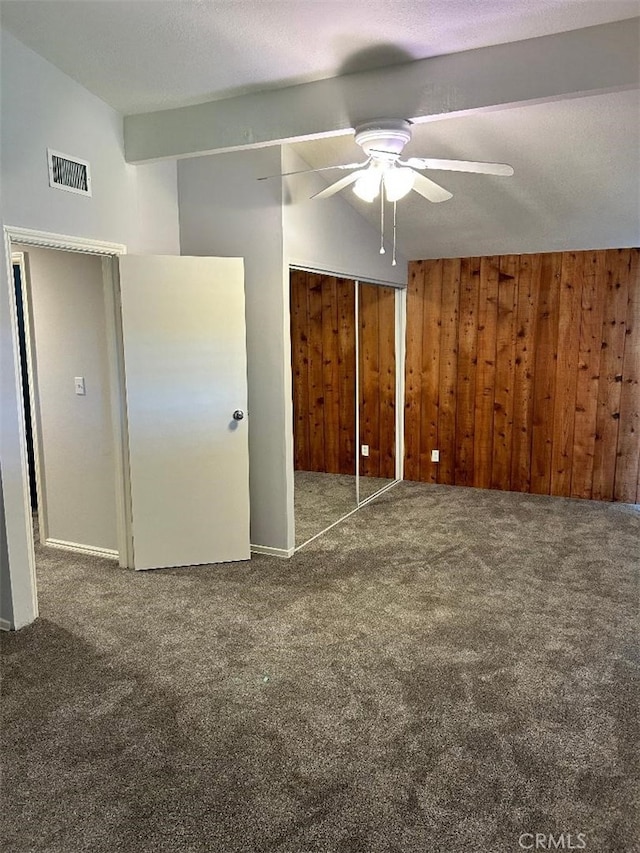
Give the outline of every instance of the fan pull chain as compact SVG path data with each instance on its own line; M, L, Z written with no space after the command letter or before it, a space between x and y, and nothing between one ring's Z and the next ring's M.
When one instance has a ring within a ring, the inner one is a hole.
M381 255L385 254L384 241L384 189L382 189L380 193L381 203L381 240L380 253Z
M393 243L392 262L392 266L397 266L396 255L397 219L397 203L395 200L393 203Z

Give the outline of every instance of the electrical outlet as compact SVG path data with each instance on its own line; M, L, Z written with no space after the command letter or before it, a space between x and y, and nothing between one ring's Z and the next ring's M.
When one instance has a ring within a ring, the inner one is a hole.
M363 444L361 448L361 454L364 458L369 456L369 445L367 444Z
M431 451L431 461L435 463L439 463L439 450L436 449Z

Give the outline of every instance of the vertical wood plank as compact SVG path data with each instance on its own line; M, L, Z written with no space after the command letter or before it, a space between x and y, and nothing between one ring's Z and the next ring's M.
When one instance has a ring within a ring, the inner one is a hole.
M360 364L360 431L359 444L369 444L369 457L361 457L360 466L360 476L380 477L380 426L379 422L380 400L379 330L377 285L361 284L359 287L360 295L359 338Z
M380 456L380 477L395 479L395 449L396 431L395 427L396 417L396 370L395 337L396 326L395 311L395 288L379 286L377 290L379 327L379 358L380 412L379 416Z
M338 317L337 286L335 277L327 276L322 278L322 338L323 360L324 434L325 457L324 470L328 473L340 473L340 455L339 451L340 433L339 380L338 349Z
M580 337L582 289L583 285L584 253L566 252L562 256L559 302L558 356L556 366L556 390L553 421L552 465L550 487L551 495L571 496L571 480L573 457L575 414Z
M626 332L620 406L620 418L614 492L614 500L632 503L640 503L638 484L640 461L640 264L640 249L632 249L630 258Z
M453 484L455 477L455 456L457 367L458 345L458 313L461 259L444 259L443 264L442 287L442 322L440 344L440 402L438 420L438 436L440 455L440 461L438 467L438 483Z
M552 432L550 428L553 417L553 409L556 390L556 371L558 332L559 283L562 259L560 253L550 253L542 255L539 298L536 326L537 346L535 360L531 475L530 492L540 494L550 494L552 449Z
M473 485L604 500L640 500L640 374L638 302L639 249L624 249L480 258L475 330L469 321L469 271L475 259L451 259L414 262L411 266L410 300L420 274L424 277L420 306L409 313L407 343L407 442L412 458L406 473L427 481L469 483L469 439L472 435ZM436 444L442 453L440 466L430 463L430 452ZM475 391L471 396L469 368L475 372ZM469 417L469 398L473 398L473 418ZM414 456L419 433L419 464ZM473 365L474 338L477 363Z
M614 496L615 469L619 423L628 294L631 254L629 248L606 251L607 277L599 381L592 497L598 500L612 500Z
M439 379L443 260L429 260L424 262L424 295L423 299L421 373L420 393L421 401L419 478L424 482L437 483L438 463L431 462L431 451L438 448L438 419L440 390Z
M355 398L356 392L355 379L357 369L355 347L355 283L351 280L339 278L336 284L336 295L338 310L338 337L339 393L339 448L340 472L344 474L355 474L356 444L355 414L357 402Z
M511 490L525 492L530 490L533 407L533 385L536 343L535 332L541 262L540 255L521 255L520 260L516 314L516 331L514 373L511 478Z
M309 470L309 438L308 371L309 360L308 351L308 293L306 273L298 270L290 270L290 301L293 403L294 431L294 470Z
M596 426L604 302L606 287L606 260L604 251L584 252L583 267L583 281L581 299L580 335L576 382L576 393L571 493L573 497L592 498L593 471L596 435Z
M406 346L405 367L405 403L404 442L405 446L404 475L407 480L420 480L420 448L422 395L421 394L421 374L423 339L423 303L425 296L425 261L410 262L407 292Z
M476 387L474 410L474 470L473 485L480 488L490 488L492 469L493 425L496 355L496 337L498 309L499 256L489 256L481 259L480 268L478 312Z
M310 471L321 472L325 470L324 435L324 389L322 333L322 276L312 273L307 273L307 278L309 289L308 301L309 305L309 384L308 388L310 421L309 431L310 451Z
M501 256L500 263L498 294L498 312L493 430L493 446L491 488L506 490L510 489L513 412L513 391L514 377L517 280L519 268L519 256L515 255Z
M457 373L457 406L456 429L455 470L454 476L456 485L472 485L474 477L474 416L477 357L477 326L480 268L480 258L466 258L461 261L461 272L459 306L459 327Z

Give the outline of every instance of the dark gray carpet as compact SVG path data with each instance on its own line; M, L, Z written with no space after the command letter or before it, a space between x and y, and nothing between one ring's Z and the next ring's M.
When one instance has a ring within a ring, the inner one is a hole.
M519 853L521 832L566 834L584 833L587 852L628 853L638 850L638 594L640 515L630 507L402 483L287 561L258 556L249 563L133 574L104 561L43 549L39 551L41 620L17 634L3 636L2 746L5 766L3 850L13 853L103 853L143 851L174 853L433 853Z
M301 471L296 471L294 476L295 520L295 542L298 547L355 509L357 504L356 480L355 475L343 475ZM393 481L380 478L360 477L360 496L362 501Z

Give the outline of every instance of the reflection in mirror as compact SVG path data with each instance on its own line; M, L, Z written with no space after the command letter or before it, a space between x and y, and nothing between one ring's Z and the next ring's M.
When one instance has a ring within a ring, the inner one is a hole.
M292 370L294 422L295 544L299 546L356 508L356 420L355 416L356 366L355 281L299 270L290 270Z
M396 324L395 303L396 294L394 288L363 283L359 283L358 321L359 337L359 437L360 449L359 472L359 497L361 503L395 480L396 416L396 372L395 339Z

